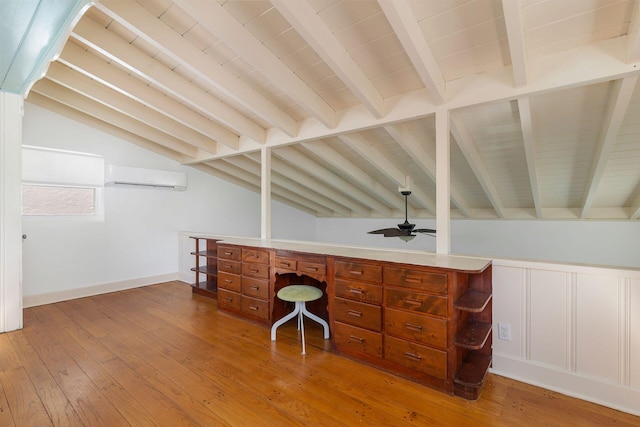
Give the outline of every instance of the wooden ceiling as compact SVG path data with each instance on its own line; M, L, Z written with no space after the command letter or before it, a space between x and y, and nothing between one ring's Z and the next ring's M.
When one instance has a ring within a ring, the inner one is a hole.
M249 189L260 191L261 148L272 149L272 198L320 217L403 217L405 204L397 189L411 181L410 216L426 218L435 216L436 184L436 114L450 131L451 218L542 219L640 219L640 66L639 1L633 0L205 0L102 0L88 10L74 28L59 57L29 92L28 101L108 132L153 151Z

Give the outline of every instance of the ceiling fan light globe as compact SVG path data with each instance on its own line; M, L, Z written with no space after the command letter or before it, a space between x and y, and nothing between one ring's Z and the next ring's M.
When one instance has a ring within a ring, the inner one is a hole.
M409 235L404 235L398 236L400 239L406 242L408 242L412 240L416 235L411 234Z

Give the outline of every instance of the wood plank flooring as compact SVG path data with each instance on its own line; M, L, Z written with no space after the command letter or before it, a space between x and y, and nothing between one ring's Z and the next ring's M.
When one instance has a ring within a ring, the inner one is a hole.
M318 328L307 322L308 355L302 356L294 321L279 329L277 343L271 343L268 329L218 311L215 301L192 294L189 286L180 282L169 282L131 290L26 309L24 313L24 329L0 335L0 426L297 426L396 426L405 424L437 426L589 426L593 425L640 426L640 418L624 413L490 374L479 401L471 402L441 393L331 353Z

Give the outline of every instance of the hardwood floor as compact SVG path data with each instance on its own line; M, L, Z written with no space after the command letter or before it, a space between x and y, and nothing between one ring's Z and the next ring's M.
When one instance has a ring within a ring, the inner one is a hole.
M308 355L302 357L294 321L279 329L277 343L270 343L269 330L218 311L215 301L192 294L189 286L179 282L171 282L131 290L26 309L24 313L24 329L0 335L0 426L151 426L156 425L243 426L338 425L395 426L403 424L457 426L502 426L527 425L544 426L595 425L640 426L640 418L491 374L479 400L472 402L444 394L325 351L320 329L307 322Z

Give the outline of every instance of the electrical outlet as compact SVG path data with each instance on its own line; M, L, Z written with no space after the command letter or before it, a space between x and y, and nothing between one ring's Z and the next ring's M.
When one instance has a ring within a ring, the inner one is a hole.
M501 340L511 341L511 333L510 324L506 323L498 323L498 338Z

